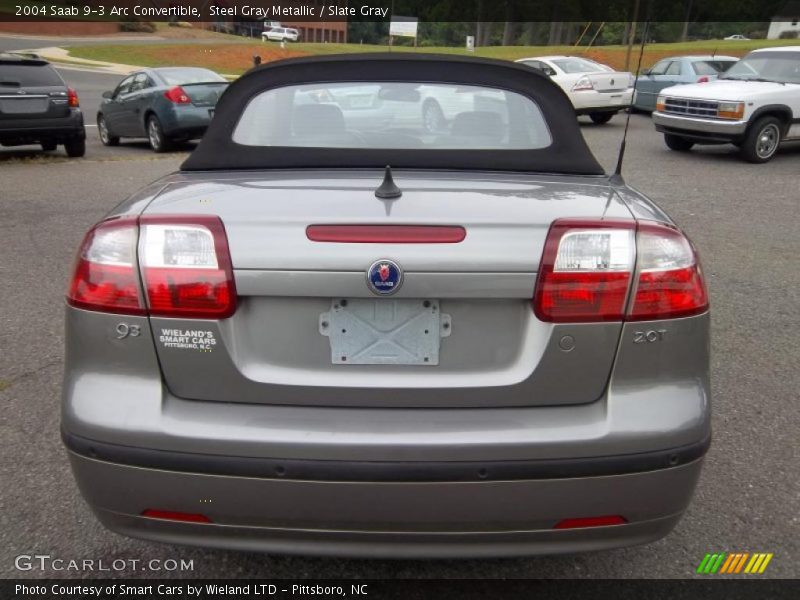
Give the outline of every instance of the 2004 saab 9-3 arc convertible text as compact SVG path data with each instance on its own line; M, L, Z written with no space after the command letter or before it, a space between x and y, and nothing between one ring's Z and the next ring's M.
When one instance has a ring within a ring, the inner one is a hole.
M404 557L517 555L601 549L652 541L669 533L688 506L710 438L708 301L694 246L656 205L614 176L605 175L583 140L570 102L556 84L525 66L487 60L421 55L366 55L288 60L252 70L229 87L201 144L177 172L138 191L86 234L68 290L62 432L81 492L103 524L119 533L166 542L290 553ZM433 132L423 122L422 100L438 96L443 104L458 95L460 110Z

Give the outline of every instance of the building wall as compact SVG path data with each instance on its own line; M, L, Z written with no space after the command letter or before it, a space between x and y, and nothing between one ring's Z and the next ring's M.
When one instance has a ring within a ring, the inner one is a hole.
M773 21L770 25L767 36L767 39L780 39L781 33L789 31L792 32L800 33L800 16L792 20Z

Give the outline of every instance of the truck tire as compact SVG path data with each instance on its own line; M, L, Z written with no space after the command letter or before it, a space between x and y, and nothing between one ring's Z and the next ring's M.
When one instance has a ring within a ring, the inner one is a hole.
M752 163L765 163L772 159L777 150L781 140L783 128L783 123L775 116L766 116L759 119L749 127L745 136L739 148L740 156L745 160Z
M667 147L674 151L683 152L687 152L694 146L694 142L686 138L677 135L664 133L664 140Z

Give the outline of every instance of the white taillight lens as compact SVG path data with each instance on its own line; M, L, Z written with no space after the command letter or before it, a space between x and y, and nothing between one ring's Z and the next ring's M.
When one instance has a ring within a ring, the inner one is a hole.
M590 231L571 231L563 235L560 241L554 265L554 271L631 271L633 255L633 235L631 230L604 229Z
M213 268L218 269L213 233L203 226L164 225L150 224L143 227L142 243L144 264L150 267Z
M693 247L686 237L677 229L657 223L639 223L623 220L576 220L562 219L554 222L547 236L534 294L534 311L540 320L552 322L588 322L663 319L698 314L708 309L707 293ZM628 297L634 274L634 264L638 276Z
M594 89L591 81L589 77L583 75L573 86L571 91L583 91L590 90Z
M136 266L136 244L138 232L135 218L124 217L101 222L89 231L85 237L75 263L66 299L70 305L84 309L127 314L144 314L144 308L140 296L140 289Z
M141 218L140 252L144 285L150 315L189 318L201 318L220 319L232 315L236 307L236 295L227 240L222 223L218 217L195 216L146 216Z

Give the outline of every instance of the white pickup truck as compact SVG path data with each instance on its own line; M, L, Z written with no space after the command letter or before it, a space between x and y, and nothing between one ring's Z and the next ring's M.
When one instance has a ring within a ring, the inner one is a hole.
M739 148L741 156L749 162L764 163L773 158L781 142L787 140L800 140L800 46L766 48L752 51L715 81L666 88L659 94L652 118L657 131L662 132L667 146L672 150L686 152L696 144L711 144L732 143Z

